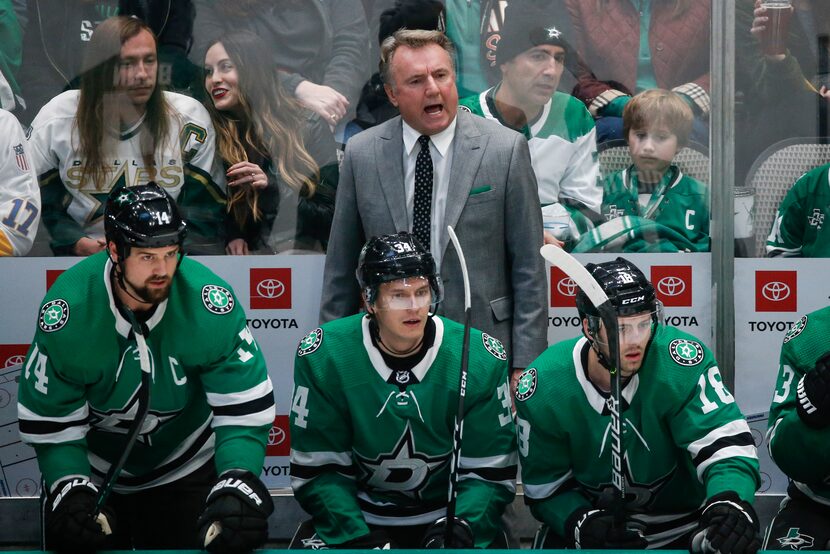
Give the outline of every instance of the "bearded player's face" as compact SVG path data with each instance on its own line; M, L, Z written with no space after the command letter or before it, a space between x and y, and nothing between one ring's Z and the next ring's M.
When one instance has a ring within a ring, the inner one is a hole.
M129 255L123 262L124 285L134 296L148 303L156 304L166 299L169 294L173 276L177 268L179 252L178 245L158 248L132 248Z

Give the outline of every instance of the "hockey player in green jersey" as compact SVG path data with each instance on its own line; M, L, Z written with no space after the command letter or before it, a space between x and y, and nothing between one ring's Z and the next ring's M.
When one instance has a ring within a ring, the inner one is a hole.
M709 223L709 189L707 185L685 175L672 161L679 149L685 146L692 128L693 114L687 102L677 93L660 89L651 89L636 95L625 107L623 114L623 128L633 163L627 168L606 177L603 182L602 215L607 222L586 235L578 246L580 252L602 251L613 252L670 252L683 251L706 252L710 250ZM660 228L647 225L641 229L641 219L652 220L669 231L660 233ZM621 222L613 220L629 216ZM621 246L619 238L626 240Z
M552 17L551 12L528 2L511 4L505 8L505 22L500 34L495 57L503 78L497 85L476 95L462 99L459 107L522 133L527 138L541 202L546 243L570 246L599 220L602 191L599 181L599 169L594 120L581 101L557 89L565 67L565 57L574 53L563 35L562 14Z
M411 235L406 232L369 239L361 252L357 273L367 312L333 321L309 333L300 343L295 359L294 392L290 418L291 448L291 481L296 499L313 520L299 529L291 547L310 548L324 544L350 548L398 547L402 548L441 547L444 543L454 417L458 404L463 325L430 313L430 307L441 301L442 287L432 255ZM451 527L454 548L489 547L502 537L499 518L514 496L517 458L507 373L507 354L498 340L473 328L470 335L469 364L463 420L464 438L460 458L456 516Z
M759 547L759 521L751 505L760 479L756 450L748 424L724 384L711 352L696 338L670 326L661 326L662 310L653 287L640 270L621 257L617 260L587 267L607 295L617 314L621 381L621 442L614 443L608 402L613 354L609 352L607 332L596 310L582 291L577 293L577 307L585 335L550 346L521 376L516 394L518 444L525 497L535 517L543 523L535 541L538 548L690 548L693 552L754 553ZM611 462L619 459L625 485L624 526L615 521Z
M267 536L267 519L273 508L270 495L259 479L268 433L275 416L273 393L263 357L246 324L245 314L227 284L200 263L181 256L186 227L171 196L161 187L152 183L113 192L105 207L107 249L80 262L60 276L45 297L20 383L18 409L21 438L35 448L43 480L43 523L45 548L74 552L107 549L192 549L204 546L217 553L245 552L263 543ZM96 499L113 479L102 479L130 447L126 433L141 416L146 414L125 464L99 514Z
M795 182L783 199L779 207L766 243L766 253L768 257L830 257L830 234L824 231L824 225L830 203L830 164L825 164L808 171Z
M767 530L763 549L778 550L830 550L830 440L830 348L826 342L830 329L830 306L804 316L794 324L785 336L781 348L778 378L770 409L767 436L770 455L782 471L791 479L785 498Z

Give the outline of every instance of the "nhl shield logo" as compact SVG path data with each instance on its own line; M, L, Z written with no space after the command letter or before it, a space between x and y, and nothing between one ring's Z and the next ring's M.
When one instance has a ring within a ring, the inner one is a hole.
M483 344L487 351L491 353L495 357L500 360L507 360L507 353L504 347L500 341L486 333L482 333Z
M534 368L529 368L520 375L517 385L516 394L515 396L518 401L525 401L533 395L537 386L537 370Z
M807 316L805 315L792 325L784 337L783 342L786 343L793 339L803 332L806 327L807 321Z
M297 355L301 357L312 353L318 349L322 342L323 338L323 330L319 327L310 332L300 341L297 352Z
M214 314L223 315L231 312L234 306L234 300L232 295L228 289L217 285L207 285L202 288L202 300L204 305L207 310Z
M56 299L45 304L42 308L39 317L39 326L43 331L48 332L56 331L64 327L68 321L69 317L69 307L67 302L62 299Z
M674 339L669 346L669 352L672 359L677 363L683 366L693 366L698 364L702 361L704 353L703 348L700 343L691 340L683 339Z

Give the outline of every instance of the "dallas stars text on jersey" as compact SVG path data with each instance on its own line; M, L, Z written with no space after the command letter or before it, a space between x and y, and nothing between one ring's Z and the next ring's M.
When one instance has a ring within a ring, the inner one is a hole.
M217 472L239 467L260 474L268 432L274 420L273 392L263 357L246 324L245 316L226 283L199 263L185 257L173 279L169 299L159 304L146 324L151 370L150 409L115 491L129 492L169 483L201 467L214 456ZM21 438L35 447L40 468L48 486L69 475L103 475L124 449L126 432L135 417L141 372L135 339L128 324L115 305L110 283L111 263L104 251L88 258L63 273L48 292L39 314L37 331L27 356L20 385L18 408Z
M757 455L750 429L722 380L712 354L695 338L672 327L658 327L640 371L633 376L622 390L622 446L627 512L643 523L650 548L666 544L695 528L705 499L729 489L751 503L760 480ZM587 379L588 339L581 337L550 346L523 374L516 392L518 442L525 494L534 515L562 537L566 520L577 508L601 506L612 497L612 445L606 397Z
M314 520L316 531L326 543L339 544L369 532L368 524L399 526L428 524L445 515L454 420L457 405L463 326L434 315L435 340L423 359L409 372L390 370L370 337L368 316L357 315L328 323L302 340L295 360L294 391L291 414L291 476L295 497ZM469 521L478 547L488 546L498 532L501 513L514 496L517 458L507 376L506 354L498 340L472 329L457 503L457 515Z

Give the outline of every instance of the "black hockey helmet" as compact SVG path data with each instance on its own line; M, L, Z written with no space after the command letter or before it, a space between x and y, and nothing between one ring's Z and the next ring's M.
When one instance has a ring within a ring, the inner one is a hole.
M161 186L154 182L144 185L117 188L111 192L106 203L104 217L106 241L115 243L119 258L127 258L132 247L155 248L176 245L182 246L186 233L186 224L182 218L175 201Z
M394 234L373 237L365 244L360 254L356 274L359 285L365 294L368 304L373 304L376 299L378 288L382 283L413 277L426 277L432 290L432 305L437 304L441 300L443 293L442 283L433 257L415 236L405 231Z
M640 269L624 258L619 257L615 260L596 264L588 263L586 268L607 295L619 318L646 312L652 313L659 324L662 305L656 297L655 289ZM582 290L577 290L576 305L580 319L588 318L590 331L595 332L599 326L599 313Z

